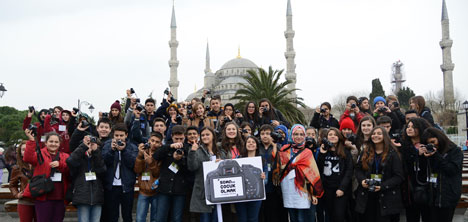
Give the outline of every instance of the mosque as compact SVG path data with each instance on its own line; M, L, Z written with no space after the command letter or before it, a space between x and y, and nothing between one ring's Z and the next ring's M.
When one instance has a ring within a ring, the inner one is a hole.
M212 95L219 95L221 98L224 104L229 102L234 103L238 102L230 99L235 95L236 91L242 87L239 83L247 83L243 77L247 75L247 70L257 70L258 66L249 59L240 57L240 49L237 57L230 60L223 64L220 69L213 73L210 66L209 47L207 43L206 52L206 60L204 80L204 86L197 91L189 95L185 100L190 100L196 97L200 98L205 90L210 90ZM287 25L285 33L287 48L285 55L287 68L285 78L291 80L292 83L288 85L288 88L295 88L296 80L295 65L294 61L295 53L293 46L293 42L294 32L292 28L292 13L290 0L288 0L287 3L286 17ZM170 89L176 99L181 100L178 96L178 90L179 82L177 78L177 69L179 62L177 59L177 50L178 42L176 39L176 20L174 7L173 5L171 23L171 40L168 42L171 50L171 57L169 61L170 71L170 78L169 83ZM296 97L296 93L290 96L292 97Z

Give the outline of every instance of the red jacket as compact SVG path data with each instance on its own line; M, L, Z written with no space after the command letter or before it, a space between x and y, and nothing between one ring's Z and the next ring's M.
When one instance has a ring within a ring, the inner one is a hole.
M34 171L33 176L44 174L49 177L51 170L50 164L53 160L46 147L42 148L41 151L44 160L43 164L38 165L37 155L35 149L36 149L36 145L34 141L27 141L26 148L23 158L24 162L32 164ZM64 190L64 197L66 194L66 192L69 186L69 169L66 163L66 159L70 156L67 154L59 151L59 158L60 156L58 171L62 173L62 180L64 187L63 192ZM32 198L29 188L29 183L24 191L23 196ZM45 200L46 195L34 198L37 200ZM68 203L64 200L66 205Z
M45 117L44 124L44 129L45 133L52 132L57 132L60 136L62 140L60 146L59 151L62 152L69 154L71 153L69 147L70 135L69 135L67 130L68 124L63 121L62 118L62 114L60 114L59 119L59 121L51 125L52 116L49 114ZM66 126L65 130L64 131L60 131L60 125L62 125ZM69 117L72 118L74 117Z

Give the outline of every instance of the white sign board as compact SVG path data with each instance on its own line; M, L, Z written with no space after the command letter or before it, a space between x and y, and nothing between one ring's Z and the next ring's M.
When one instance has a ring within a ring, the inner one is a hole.
M261 177L263 170L262 161L261 157L253 157L249 158L243 158L228 160L223 160L218 162L212 161L203 162L204 179L205 183L205 191L206 203L209 205L226 203L251 201L258 200L265 200L265 194L264 181Z

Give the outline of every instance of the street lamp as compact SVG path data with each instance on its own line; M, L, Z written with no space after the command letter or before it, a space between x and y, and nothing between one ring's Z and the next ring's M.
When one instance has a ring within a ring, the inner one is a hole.
M88 108L91 114L93 112L95 108L94 107L92 104L86 101L81 101L81 103L79 98L78 101L78 108L80 111L81 113L81 104L86 104L84 105L90 106Z
M0 83L0 98L2 98L4 94L7 90L6 89L3 85L3 83Z
M467 136L467 141L468 139L468 102L466 99L465 102L462 103L463 107L465 110L466 128Z

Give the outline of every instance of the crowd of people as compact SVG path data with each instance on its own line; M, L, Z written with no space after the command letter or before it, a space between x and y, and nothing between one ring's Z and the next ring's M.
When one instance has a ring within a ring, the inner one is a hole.
M406 221L452 221L455 208L460 198L463 153L435 124L422 96L411 97L408 111L401 110L397 96L377 97L370 101L365 97L348 96L345 111L337 120L331 113L332 106L326 101L317 107L309 126L288 122L281 112L267 99L249 102L240 111L231 103L223 104L219 96L204 95L189 102L176 103L169 92L158 107L154 99L148 98L142 103L128 90L125 106L115 101L107 112L101 112L95 126L87 115L77 109L66 110L57 105L52 111L30 109L22 125L28 140L21 142L16 149L16 164L12 168L9 183L11 192L18 200L18 213L21 221L63 221L66 206L70 203L77 207L78 221L118 221L120 216L124 222L132 221L132 212L136 201L136 221L178 222L185 221L219 221L216 206L206 204L202 162L260 156L263 163L263 172L259 177L264 181L266 200L261 200L221 205L223 221L336 222L347 221L392 222L400 220L400 215L405 209ZM32 123L33 114L37 116L38 122Z

